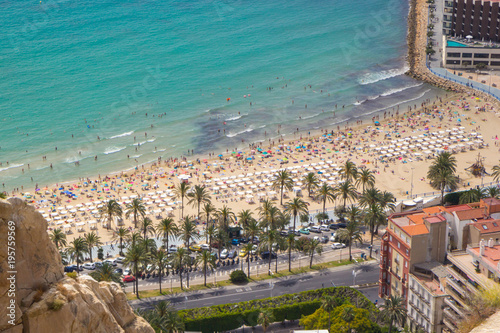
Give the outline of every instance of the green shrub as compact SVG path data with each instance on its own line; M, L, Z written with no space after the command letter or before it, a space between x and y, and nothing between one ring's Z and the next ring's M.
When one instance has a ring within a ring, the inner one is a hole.
M78 275L77 272L69 272L65 274L67 275L67 276L71 278L76 279Z
M230 275L230 281L233 283L243 283L248 281L248 278L246 274L241 270L234 270Z
M321 212L316 215L316 219L319 221L328 220L329 217L327 213L325 213Z
M52 310L56 311L62 308L66 303L65 301L61 299L55 298L55 299L47 304L49 309Z
M367 310L371 321L377 321L378 309L357 290L347 287L341 287L333 288L331 287L318 290L307 291L294 294L288 294L271 298L261 299L231 304L224 304L207 307L183 310L178 313L185 323L185 330L189 331L214 332L231 330L240 327L244 324L248 326L256 326L259 313L262 309L272 309L275 321L292 320L300 319L302 315L308 315L312 314L321 307L321 300L324 295L330 295L339 300L339 304L353 303L359 308Z

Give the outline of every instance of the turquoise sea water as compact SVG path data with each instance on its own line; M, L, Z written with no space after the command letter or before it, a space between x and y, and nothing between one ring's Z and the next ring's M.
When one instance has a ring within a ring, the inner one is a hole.
M0 180L9 190L13 187L44 185L131 168L138 164L184 154L190 149L199 154L246 146L250 142L278 136L277 129L288 138L293 138L293 130L307 131L320 128L336 129L336 124L362 116L368 117L401 104L401 110L426 98L436 97L441 91L404 76L406 49L406 17L409 5L404 1L362 0L354 3L344 0L275 0L103 1L32 1L0 1L0 116L2 127L0 143Z

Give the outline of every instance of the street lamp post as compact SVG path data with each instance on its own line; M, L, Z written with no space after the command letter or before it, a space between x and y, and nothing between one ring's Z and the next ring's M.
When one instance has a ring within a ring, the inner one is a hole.
M490 93L491 84L491 80L493 69L490 69L490 75L489 80L490 78L489 82L488 93Z
M413 173L414 167L412 167L411 170L412 171L411 174L411 188L410 199L412 198L413 194L413 186L414 188L413 181Z

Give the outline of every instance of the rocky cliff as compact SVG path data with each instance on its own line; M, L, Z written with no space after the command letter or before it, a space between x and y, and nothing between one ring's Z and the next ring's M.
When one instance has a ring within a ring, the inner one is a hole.
M42 333L47 332L126 332L153 333L154 331L144 319L135 315L127 302L125 295L117 283L98 282L87 276L81 276L75 279L64 276L60 255L46 232L47 224L45 220L34 208L19 198L11 198L7 200L0 200L0 332Z

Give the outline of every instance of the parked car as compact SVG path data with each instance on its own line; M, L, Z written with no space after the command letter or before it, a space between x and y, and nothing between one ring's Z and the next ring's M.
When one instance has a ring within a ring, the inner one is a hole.
M238 245L240 244L240 240L236 238L233 238L231 242L232 245Z
M202 250L200 246L201 245L195 244L193 244L189 246L189 250L193 251L194 252L201 252Z
M70 266L65 266L64 268L64 272L72 272L77 271L77 269L76 265L68 265Z
M329 227L329 229L334 230L338 230L339 228L339 226L338 225L333 223L334 224L330 224Z
M116 268L114 271L114 273L118 274L123 275L123 269L121 268Z
M131 275L131 269L129 268L125 268L123 271L123 275Z
M328 236L324 235L323 235L320 240L322 244L328 243L329 239Z
M95 267L97 268L102 267L103 263L103 262L96 261L95 263Z
M300 234L302 234L309 235L310 233L309 228L302 228L299 230Z
M221 252L220 257L222 259L226 259L228 257L229 251L227 249L223 249Z
M332 242L336 242L337 238L336 233L335 233L330 237L330 241Z
M251 254L254 255L256 254L258 249L257 245L253 245L252 249Z
M300 230L296 229L295 228L294 233L296 236L300 236L301 234Z
M227 258L229 259L233 259L236 258L237 254L238 253L234 250L233 250L231 251L230 251Z
M246 257L248 253L249 252L245 249L241 249L239 253L239 256L242 257Z
M269 251L266 251L261 253L261 258L265 260L265 259L269 259L270 254ZM276 259L277 257L276 253L272 252L271 253L271 259Z
M134 282L136 280L134 276L130 275L125 275L127 276L124 276L122 280L124 281L122 282Z
M116 257L116 262L119 263L123 263L125 260L125 258L123 257L118 257L117 259Z
M94 263L85 263L81 266L84 268L89 270L93 270L96 269L96 264Z
M211 254L211 255L216 261L218 259L218 255L217 251L213 251Z
M239 242L245 244L249 242L249 239L245 237L240 237L239 240Z
M170 245L168 249L168 253L170 254L172 253L176 253L177 251L177 246L175 245Z
M259 236L254 236L252 240L253 245L254 244L258 244L260 241Z
M108 263L113 266L117 266L117 262L116 259L108 259L103 261L106 263Z
M320 237L319 236L315 236L314 235L313 240L318 241L320 241Z
M321 233L321 231L320 227L316 226L311 226L310 228L309 226L309 231L312 232L317 233Z
M328 225L324 224L320 226L320 230L323 231L328 231L326 232L330 231L330 229Z
M208 250L206 251L210 250L210 246L207 244L200 244L201 251L202 250Z
M346 228L347 226L347 224L345 223L339 223L337 224L339 228Z
M332 249L341 249L346 247L347 246L343 243L334 243L331 245Z
M288 234L289 233L285 230L281 230L280 233L280 235L286 237Z

